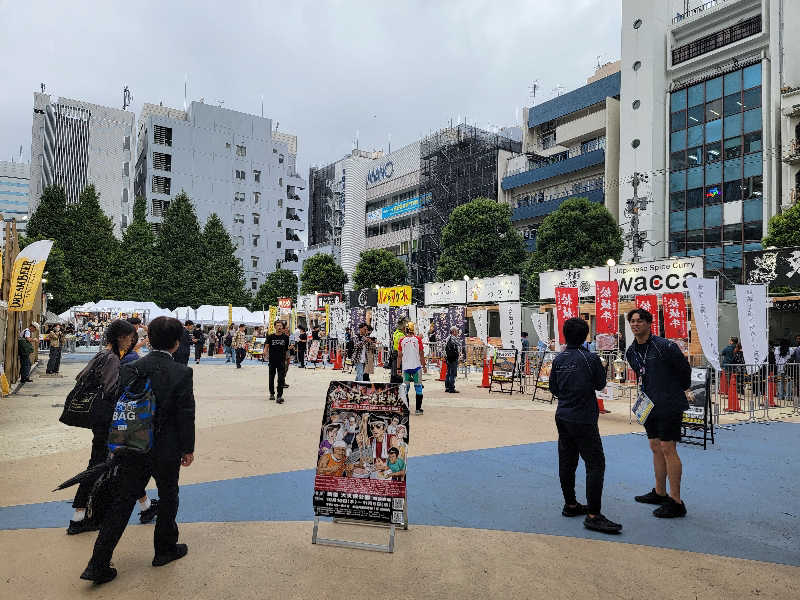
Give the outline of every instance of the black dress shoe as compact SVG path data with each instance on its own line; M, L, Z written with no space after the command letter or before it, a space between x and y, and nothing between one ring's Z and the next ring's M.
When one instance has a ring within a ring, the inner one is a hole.
M156 554L152 562L152 565L157 567L162 566L186 556L188 552L188 546L185 544L176 544L175 549L173 552L166 554Z
M147 524L153 521L156 517L158 510L159 499L152 499L149 508L140 512L139 519L140 517L140 523Z
M603 533L612 534L619 534L622 530L622 525L609 520L603 514L599 514L592 518L587 515L584 521L584 527L591 530Z
M69 526L67 530L67 535L74 535L86 532L99 530L99 524L92 519L84 518L84 519L77 521L70 520Z
M80 579L92 581L96 584L101 584L109 582L117 576L117 570L110 566L102 568L97 568L89 565L80 576Z

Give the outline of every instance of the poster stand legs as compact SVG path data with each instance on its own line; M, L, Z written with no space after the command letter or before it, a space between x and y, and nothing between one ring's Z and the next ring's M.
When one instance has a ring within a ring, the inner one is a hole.
M333 546L374 551L388 553L394 553L395 534L396 528L395 524L388 525L389 529L389 536L387 545L345 540L322 538L318 537L319 516L315 516L312 537L312 544ZM353 519L340 519L334 518L332 522L383 527L388 526L380 523L370 523ZM407 529L407 523L404 528Z

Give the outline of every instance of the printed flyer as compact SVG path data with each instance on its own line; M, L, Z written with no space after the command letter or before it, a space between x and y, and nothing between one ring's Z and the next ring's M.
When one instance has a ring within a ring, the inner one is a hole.
M407 401L400 395L400 384L341 381L332 381L329 386L321 429L317 460L313 502L315 515L374 521L399 525L405 524L406 481L406 466L409 432L409 411Z

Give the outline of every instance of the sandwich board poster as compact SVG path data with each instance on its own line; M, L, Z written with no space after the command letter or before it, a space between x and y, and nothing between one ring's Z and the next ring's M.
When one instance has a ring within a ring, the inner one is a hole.
M490 393L493 387L496 382L500 387L500 391L504 391L504 384L511 384L511 388L507 391L511 393L513 389L514 376L516 372L517 350L512 348L510 349L500 349L496 350L492 367L490 387Z
M401 396L399 384L343 381L334 381L329 384L320 434L313 498L314 515L363 520L404 526L406 518L406 465L409 434L409 411L407 401Z

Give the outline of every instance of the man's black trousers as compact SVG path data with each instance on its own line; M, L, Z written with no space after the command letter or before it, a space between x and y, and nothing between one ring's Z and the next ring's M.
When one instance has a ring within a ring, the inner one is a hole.
M600 514L601 508L601 502L604 477L605 461L602 443L597 424L583 424L569 422L556 418L556 423L559 435L558 445L559 463L559 475L565 503L571 505L576 503L575 486L575 473L578 465L579 455L585 463L586 477L586 492L588 513L594 515Z
M49 351L50 353L46 370L47 373L58 373L60 368L60 364L62 355L62 347L51 347Z
M241 367L241 364L244 360L246 356L246 352L244 348L239 348L235 349L235 356L237 369Z
M275 378L276 372L278 377L278 396L282 396L285 380L286 369L285 360L275 361L275 365L271 360L269 364L269 391L270 395L275 395Z
M199 361L203 354L203 345L201 342L197 341L196 343L195 341L195 361Z
M180 453L177 446L177 434L173 432L165 432L159 438L151 451L146 455L129 456L121 459L117 476L118 488L114 500L106 512L95 544L90 564L100 568L108 566L115 548L125 529L137 501L151 476L155 479L158 490L159 498L157 517L154 534L155 555L168 554L174 551L178 538L178 528L176 522L178 507L178 484L180 465Z
M305 359L306 351L306 342L298 342L297 347L297 356L300 367L304 368Z

